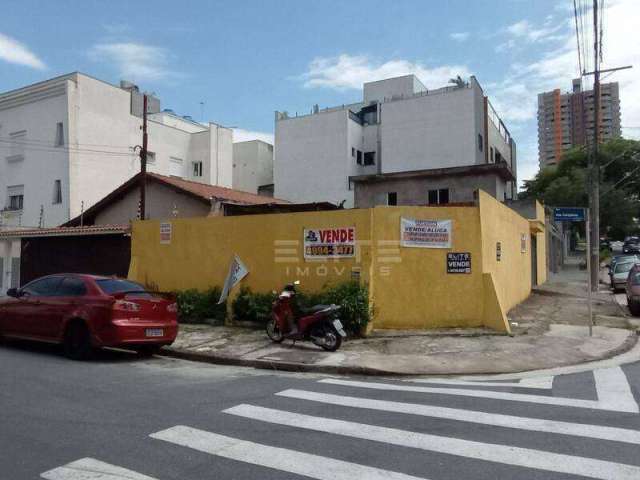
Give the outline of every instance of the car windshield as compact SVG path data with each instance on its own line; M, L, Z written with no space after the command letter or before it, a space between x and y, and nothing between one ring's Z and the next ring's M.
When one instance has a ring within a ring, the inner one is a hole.
M96 281L96 282L102 291L107 294L113 294L123 292L146 292L145 288L141 285L137 283L131 281L119 279L100 279Z
M615 273L622 273L629 272L633 266L634 266L635 262L627 262L623 263L620 263L616 265L615 269Z

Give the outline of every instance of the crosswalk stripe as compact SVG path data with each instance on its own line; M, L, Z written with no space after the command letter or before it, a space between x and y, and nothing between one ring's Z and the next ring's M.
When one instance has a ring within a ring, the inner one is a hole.
M552 385L554 379L553 375L548 377L525 378L517 382L495 382L485 381L463 380L452 379L426 378L411 379L405 380L406 382L417 383L437 384L482 387L501 387L518 388L541 389L552 389Z
M154 478L91 458L87 457L54 469L41 474L41 478L48 480L156 480Z
M318 381L322 383L344 386L382 390L464 396L470 397L543 404L548 405L616 411L628 413L639 413L640 409L631 394L626 377L622 371L617 372L613 369L606 369L599 372L595 378L599 379L596 383L598 397L605 399L601 401L588 400L560 397L554 397L519 393L501 392L486 390L429 387L371 382L355 381L329 378ZM624 384L631 398L627 397L623 400L617 400L607 393L604 388L614 388L618 394L625 394Z
M640 409L634 397L627 379L620 366L611 368L593 370L594 378L600 404L610 410L625 411L639 413Z
M640 445L640 431L611 427L515 416L452 408L427 405L370 399L357 397L336 395L294 389L290 389L275 394L280 396L348 407L415 415L516 429L568 435L635 444Z
M406 447L414 448L486 461L522 467L575 475L581 475L588 478L624 480L637 480L640 476L640 467L583 457L560 454L525 448L458 439L334 419L323 417L318 417L243 404L228 409L223 412L260 421L334 434Z
M199 451L234 460L244 462L321 480L352 480L356 479L379 480L426 480L426 479L391 471L283 448L274 447L221 435L185 426L177 426L149 435L153 438L194 449Z

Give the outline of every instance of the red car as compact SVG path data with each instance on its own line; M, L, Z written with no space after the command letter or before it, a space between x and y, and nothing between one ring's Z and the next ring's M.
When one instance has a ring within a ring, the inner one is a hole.
M163 295L146 291L141 285L125 279L79 274L56 274L37 279L19 289L10 289L5 298L0 299L0 337L28 339L62 344L66 355L75 359L88 358L95 348L106 347L121 347L135 350L145 355L150 355L158 351L160 347L174 342L178 329L176 303Z

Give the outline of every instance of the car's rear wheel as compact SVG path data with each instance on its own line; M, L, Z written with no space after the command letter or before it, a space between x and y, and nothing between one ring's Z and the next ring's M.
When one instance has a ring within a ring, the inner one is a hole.
M135 351L141 356L147 358L152 356L156 354L160 351L161 347L162 346L156 345L144 345L146 346L141 346L136 348Z
M67 328L65 333L63 346L65 355L69 358L76 360L84 360L90 358L93 352L93 348L91 344L91 340L90 333L86 325L80 321L73 321Z

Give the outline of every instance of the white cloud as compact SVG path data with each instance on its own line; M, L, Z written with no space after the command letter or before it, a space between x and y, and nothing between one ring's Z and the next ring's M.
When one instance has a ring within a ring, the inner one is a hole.
M117 68L119 75L129 80L138 81L156 81L175 77L179 75L169 69L169 56L167 50L163 48L132 42L122 42L120 43L105 43L94 45L89 52L89 57L96 61L112 63Z
M534 42L557 39L560 37L552 34L563 28L563 23L555 26L550 26L552 18L547 17L544 27L536 28L526 20L522 20L507 27L506 32L510 35L515 37L522 38L530 42Z
M459 42L463 42L467 40L469 38L470 34L469 32L454 32L449 35L451 39L452 39Z
M0 33L0 59L10 63L26 66L40 70L46 69L46 66L42 60L26 46L20 42L4 34Z
M261 140L268 143L272 145L274 144L274 134L266 132L251 131L239 128L233 128L233 142L235 143L253 140Z
M310 63L307 72L300 77L305 81L304 86L308 88L321 87L331 88L339 90L352 89L361 89L363 83L410 74L414 74L429 88L436 88L446 85L450 79L457 76L466 77L471 74L465 65L447 65L429 68L420 63L401 59L390 60L384 63L376 62L364 55L354 56L346 54L335 57L320 57L315 59Z

